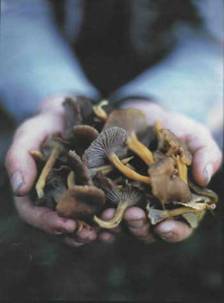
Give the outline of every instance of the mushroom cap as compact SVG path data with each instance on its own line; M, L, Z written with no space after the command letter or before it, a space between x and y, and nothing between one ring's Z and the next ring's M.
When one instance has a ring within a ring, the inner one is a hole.
M75 174L76 182L77 184L82 185L86 184L91 185L92 183L91 176L90 178L89 172L87 167L82 161L80 157L74 150L70 150L68 153L68 163L70 167L71 168L72 168Z
M127 137L127 132L123 129L119 127L112 127L110 128L104 129L97 138L93 141L89 147L85 152L83 156L83 159L89 169L98 167L104 164L108 154L114 152L120 156L125 156L127 151L125 144Z
M166 157L151 165L148 171L149 175L151 179L151 186L153 195L159 199L162 204L169 203L174 201L187 202L191 199L191 193L189 188L187 184L183 181L176 175L175 162L172 158Z
M98 213L102 208L105 203L105 195L103 191L94 186L75 186L64 193L56 207L57 213L61 216L69 218L75 218L73 219L79 218L88 217Z
M71 139L71 144L72 146L76 151L79 155L82 155L84 152L89 146L97 137L99 134L99 133L94 127L87 125L78 125L73 127L73 135Z
M106 129L115 126L125 129L128 133L134 132L138 134L144 132L147 128L148 127L147 120L145 115L141 110L133 108L126 108L128 109L123 109L113 110L110 114L104 127Z
M162 128L158 130L158 141L159 141L158 145L158 149L166 153L167 156L174 156L179 155L181 159L186 165L190 165L192 161L192 156L185 143L178 139L174 133L167 129Z

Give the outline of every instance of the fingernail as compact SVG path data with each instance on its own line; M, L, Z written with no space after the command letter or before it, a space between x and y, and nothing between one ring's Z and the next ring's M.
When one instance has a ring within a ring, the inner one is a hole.
M206 184L208 184L210 182L212 175L213 171L213 167L211 163L210 163L208 164L207 164L204 170L204 176Z
M10 181L12 188L14 192L14 193L18 193L18 192L24 183L24 180L22 174L18 171L17 171L10 177Z
M173 222L163 222L165 223L161 223L158 230L159 232L160 237L165 240L169 240L173 238L174 237L174 233L173 231L175 226Z

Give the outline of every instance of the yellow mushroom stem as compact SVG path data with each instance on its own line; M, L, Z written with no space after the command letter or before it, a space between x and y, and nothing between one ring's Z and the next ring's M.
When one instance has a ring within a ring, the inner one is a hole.
M109 164L110 165L104 165L99 167L95 169L93 169L97 172L101 172L102 174L106 174L110 173L113 169L113 166ZM133 159L133 156L130 156L130 157L122 159L121 161L123 164L127 164L129 161Z
M127 145L130 150L131 150L141 158L144 162L144 163L148 165L154 163L154 160L152 152L141 142L138 139L135 133L133 132L128 136L127 141Z
M161 123L158 119L155 123L155 126L154 127L157 135L158 137L160 130L161 132L162 127Z
M148 176L144 176L140 174L123 164L120 160L115 153L112 153L108 155L109 160L111 161L116 168L128 178L132 180L141 182L146 184L150 184L150 177Z
M184 182L188 184L188 169L186 164L181 160L180 156L177 156L176 158L176 162L179 176Z
M120 201L115 211L114 215L112 219L106 221L101 219L96 216L94 216L94 222L98 224L101 228L110 229L112 229L118 226L120 223L122 221L125 210L129 207L129 203L125 201Z
M100 120L105 121L106 121L108 116L106 112L102 107L108 105L108 101L106 100L102 100L100 103L94 106L93 105L93 110L95 114Z
M44 157L43 153L41 151L37 150L34 150L30 151L30 154L33 158L43 161L45 160Z
M68 189L71 189L75 184L75 175L73 171L72 171L68 174L67 181L67 185Z
M62 149L62 148L58 143L52 150L51 154L48 159L43 169L42 170L35 187L36 189L37 194L38 198L42 198L44 195L44 189L46 184L47 178L56 161L60 154Z

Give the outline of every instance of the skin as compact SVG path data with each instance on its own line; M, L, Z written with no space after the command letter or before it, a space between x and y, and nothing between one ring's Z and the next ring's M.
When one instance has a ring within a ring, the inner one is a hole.
M96 240L100 240L108 243L112 243L120 229L118 228L109 231L97 230L92 227L85 227L81 231L77 231L77 222L73 220L59 217L56 212L44 207L38 207L34 206L27 196L37 177L37 171L35 162L29 153L32 150L38 150L45 139L49 136L56 133L62 133L64 126L64 113L62 105L64 97L56 97L44 101L39 110L39 114L25 121L17 130L14 136L13 141L6 157L6 166L15 196L15 205L21 219L47 233L54 235L65 234L64 240L66 244L72 247L78 247ZM139 100L133 101L127 102L122 107L133 107L141 109L146 113L149 124L154 124L155 120L160 120L163 127L167 127L172 131L180 138L186 142L193 154L193 174L197 183L203 186L207 185L213 174L217 171L221 164L221 152L212 137L208 129L202 125L184 116L177 113L166 111L158 105ZM154 241L152 233L144 211L137 207L130 207L125 213L124 218L129 230L132 235L141 240L150 243ZM187 238L192 234L192 230L186 224L172 220L167 220L155 226L154 231L161 239L170 242L178 242ZM111 208L106 210L101 216L104 220L112 218L115 210Z

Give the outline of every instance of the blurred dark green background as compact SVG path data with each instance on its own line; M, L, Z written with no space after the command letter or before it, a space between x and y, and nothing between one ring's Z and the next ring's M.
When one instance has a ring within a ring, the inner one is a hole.
M146 245L134 239L128 235L120 235L114 244L108 245L97 243L76 249L72 249L65 246L57 239L46 235L22 223L17 216L13 207L12 199L7 178L3 166L3 160L5 152L10 142L14 127L13 123L7 118L5 114L1 112L0 119L0 146L1 150L0 203L0 300L7 299L17 302L18 300L45 299L90 300L102 301L117 300L132 300L193 302L223 302L223 241L223 219L224 215L223 206L224 197L223 192L223 173L218 173L213 180L210 187L220 194L219 206L214 216L210 214L206 216L198 229L190 239L180 244L168 244L158 241L154 244Z

